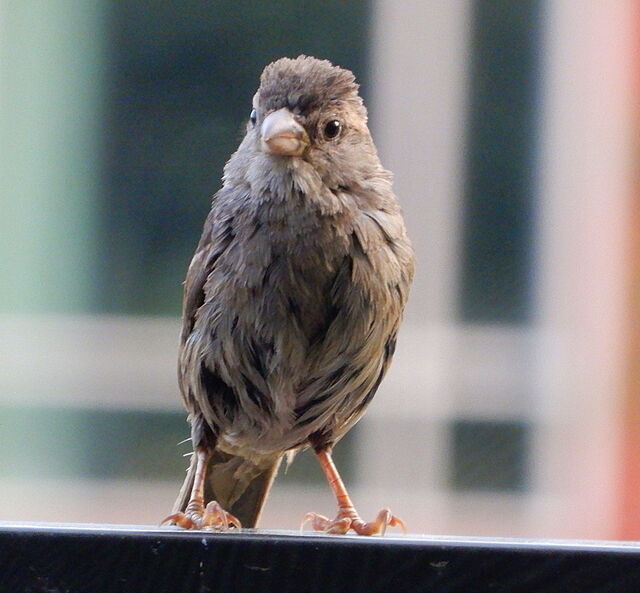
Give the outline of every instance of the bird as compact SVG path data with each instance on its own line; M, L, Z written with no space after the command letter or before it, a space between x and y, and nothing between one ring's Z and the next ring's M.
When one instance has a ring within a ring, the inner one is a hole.
M360 518L332 459L333 447L363 415L390 366L414 271L414 255L392 185L392 175L381 164L367 124L367 113L353 72L324 60L304 55L276 60L263 69L241 143L225 165L221 188L215 195L185 281L178 363L179 386L188 414L193 452L186 478L170 515L162 522L190 529L227 529L255 527L282 458L290 462L298 451L312 448L336 498L338 513L333 519L310 511L303 520L315 530L333 534L381 535L389 526L407 528L402 520L384 507L371 522Z

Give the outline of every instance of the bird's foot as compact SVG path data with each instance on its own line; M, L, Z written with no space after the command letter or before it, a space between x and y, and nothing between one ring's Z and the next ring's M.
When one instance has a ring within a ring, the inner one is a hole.
M164 519L161 525L170 524L176 525L185 529L200 530L225 531L233 527L237 529L241 529L241 522L232 514L224 510L222 506L216 501L209 502L205 508L202 501L191 501L188 505L184 512L175 513Z
M331 520L326 517L313 512L307 513L304 517L301 529L309 522L312 528L317 531L322 531L328 534L345 534L351 530L360 535L383 535L388 527L400 526L405 534L407 530L405 522L391 513L390 509L384 508L379 512L375 520L370 522L364 522L353 508L345 508L339 510L337 517Z

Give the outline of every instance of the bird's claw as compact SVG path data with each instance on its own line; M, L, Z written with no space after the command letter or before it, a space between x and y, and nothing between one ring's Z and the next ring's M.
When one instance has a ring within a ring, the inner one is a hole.
M201 522L201 518L198 518L191 515L188 515L183 512L179 512L168 516L160 523L161 526L168 525L174 525L186 529L200 529Z
M345 534L352 530L359 535L383 535L386 531L387 527L400 527L405 534L407 530L406 522L391 513L390 509L384 507L378 514L375 520L370 522L366 522L362 520L354 509L341 509L335 519L331 520L324 516L313 512L308 512L304 517L301 527L301 531L307 523L311 523L312 530L322 531L328 534Z
M202 503L189 504L185 512L181 512L170 515L162 521L161 525L170 524L176 525L185 529L220 531L226 531L232 527L237 529L241 529L241 522L232 514L224 510L222 506L216 501L210 501L204 509Z

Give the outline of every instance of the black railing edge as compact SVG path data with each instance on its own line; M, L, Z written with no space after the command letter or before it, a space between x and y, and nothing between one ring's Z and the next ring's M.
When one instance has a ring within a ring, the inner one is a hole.
M390 534L384 537L332 536L303 532L260 530L223 534L155 526L0 522L0 591L88 593L118 592L155 593L225 592L255 593L265 592L318 593L402 591L440 593L638 593L640 589L640 542L557 540Z

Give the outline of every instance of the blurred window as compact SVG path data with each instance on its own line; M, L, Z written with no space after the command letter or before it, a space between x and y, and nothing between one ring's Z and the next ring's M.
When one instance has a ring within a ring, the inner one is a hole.
M540 48L540 1L527 0L522 2L475 2L469 64L466 163L466 175L463 197L462 265L460 276L459 310L461 319L466 322L522 323L530 319L532 314L532 283L534 214L536 158L536 132L540 86L538 67Z

